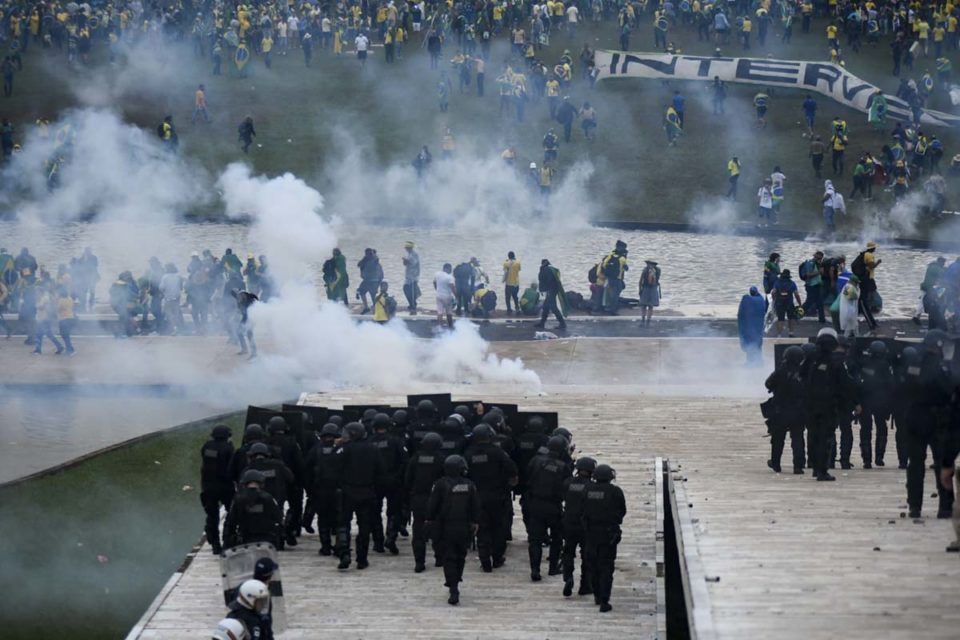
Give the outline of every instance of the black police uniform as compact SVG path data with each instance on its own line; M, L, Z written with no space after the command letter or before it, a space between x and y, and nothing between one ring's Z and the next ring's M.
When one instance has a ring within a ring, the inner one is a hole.
M526 526L528 517L525 496L529 471L530 462L546 444L548 437L544 432L541 425L527 425L526 429L518 435L513 453L513 457L519 472L519 482L514 488L514 493L520 497L520 504L523 521Z
M293 474L293 482L289 485L286 498L288 506L285 518L285 529L289 540L290 536L299 535L303 516L303 493L305 485L304 472L304 459L298 438L294 433L288 431L283 433L275 432L271 433L267 441L278 453L279 457Z
M383 469L379 453L376 447L369 442L361 440L348 442L342 446L337 455L340 474L341 498L340 524L337 534L337 553L342 562L350 563L350 531L352 519L356 514L358 529L356 556L358 567L366 566L373 521L376 516L376 487L382 483Z
M614 568L618 544L621 538L620 526L626 513L625 496L619 487L608 482L598 482L589 485L583 507L583 523L586 543L585 547L589 560L592 578L590 582L593 589L595 602L602 605L609 603L612 589Z
M329 556L332 552L331 536L339 526L340 491L339 480L339 463L337 459L337 448L332 437L320 441L309 450L305 464L311 505L316 514L319 539L321 544L320 554Z
M583 522L584 506L587 492L594 484L589 477L574 476L565 480L563 484L564 490L563 536L562 565L564 583L573 583L574 569L577 547L580 547L581 558L580 583L578 594L583 595L592 593L591 578L592 573L591 558L586 552L585 541L585 533Z
M785 363L769 376L765 383L766 388L773 393L774 415L768 418L768 430L771 437L771 457L769 465L776 473L781 471L781 461L787 433L791 436L792 461L794 473L801 474L805 463L803 386L800 375L800 368Z
M892 409L893 387L893 373L887 356L870 356L860 368L859 377L862 412L860 416L860 447L864 468L870 468L872 463L883 467L888 434L887 423ZM876 448L872 449L874 425L876 430Z
M225 510L229 511L235 492L233 481L230 471L230 461L234 453L234 447L228 438L212 438L201 447L201 487L200 500L206 516L205 523L205 534L214 552L218 554L221 550L221 543L219 527L221 504Z
M517 467L511 458L502 449L492 442L479 442L471 444L464 455L468 465L468 475L475 483L479 492L481 508L477 536L477 548L482 568L488 572L492 566L499 566L503 563L506 551L507 538L512 510L511 505L511 481L515 481L518 475Z
M827 473L830 439L837 429L839 413L849 405L850 388L851 382L843 364L842 355L820 349L812 359L803 377L808 420L809 457L808 464L813 470L816 478L831 479Z
M480 500L476 485L468 478L445 475L436 481L431 492L427 508L427 520L433 524L435 534L443 551L443 564L445 584L450 590L452 596L459 592L459 583L462 579L466 555L472 539L473 527L478 523L480 516Z
M953 500L952 487L941 486L940 474L943 452L942 421L949 406L951 389L950 373L937 354L926 352L918 366L908 366L905 381L905 393L911 400L906 412L906 422L909 446L909 458L907 472L907 483L908 505L911 513L916 517L921 513L924 495L924 477L928 448L932 451L935 481L939 497L938 515L942 514L948 518L952 510Z
M229 547L254 542L267 542L281 548L280 530L282 519L282 512L271 495L262 489L246 487L237 492L225 521L223 537L224 546Z
M899 469L908 469L909 439L906 414L911 402L907 389L907 372L908 366L901 355L893 369L892 418L892 426L895 430L895 443Z
M525 497L525 505L527 517L528 550L531 569L531 577L535 580L539 580L543 547L543 543L549 541L549 574L554 575L560 572L560 555L563 543L562 524L563 482L572 475L569 465L559 458L559 454L552 453L536 455L530 462Z
M437 448L429 449L423 447L410 458L406 468L404 486L408 496L413 521L411 542L415 561L418 568L425 566L426 549L427 539L433 539L434 554L439 565L441 558L435 537L425 524L430 493L435 482L443 476L444 459Z
M235 602L229 606L229 610L226 617L240 621L246 629L250 640L269 640L273 635L267 631L268 621L261 615Z
M383 468L382 482L376 488L377 493L372 535L376 552L382 552L385 547L396 553L396 539L402 523L402 491L403 476L408 459L408 455L402 441L387 432L375 433L370 439L371 444L377 449ZM387 523L385 532L380 515L384 501L386 502L386 513Z

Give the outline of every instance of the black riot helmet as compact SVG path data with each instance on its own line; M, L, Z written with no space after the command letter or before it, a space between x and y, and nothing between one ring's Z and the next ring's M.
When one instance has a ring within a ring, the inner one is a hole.
M817 347L821 352L828 353L833 352L839 344L839 341L837 333L834 329L827 327L820 330L817 335L816 342Z
M340 415L332 415L328 417L328 423L331 423L342 429L344 425L344 418Z
M469 422L469 421L472 416L469 408L465 405L457 405L454 410L454 413L459 415L463 418L465 422Z
M498 432L501 429L504 421L502 412L499 409L495 408L486 413L481 420L482 423L488 425Z
M211 432L211 437L216 440L227 440L233 435L231 430L228 426L220 424L214 427Z
M804 359L810 359L816 354L817 350L817 346L813 343L808 342L800 345L800 348L803 353Z
M575 470L579 472L585 472L588 474L593 474L597 467L596 460L590 457L579 457L575 463Z
M248 456L251 458L257 457L259 456L270 457L271 453L270 449L268 445L262 442L257 442L250 447L248 451Z
M449 455L444 462L444 471L446 476L455 478L464 476L467 472L467 464L465 459L459 455Z
M903 363L908 367L912 367L919 366L921 361L920 355L915 347L910 346L903 349L901 356Z
M543 419L539 416L534 416L528 420L526 427L526 432L541 433L545 432L545 427Z
M397 409L393 414L392 420L394 424L398 427L405 427L408 423L409 420L407 411L403 409Z
M250 424L245 427L243 441L246 443L261 441L265 439L265 433L260 424Z
M376 409L372 408L367 408L364 412L361 419L361 423L365 425L365 426L371 424L378 413Z
M564 438L568 443L572 441L572 433L567 429L563 427L558 427L552 432L551 436L559 436Z
M320 438L331 437L336 438L340 436L340 427L333 423L326 423L322 428L320 432Z
M364 439L366 435L366 431L363 425L358 422L350 422L344 427L343 432L346 437L351 441L359 441Z
M886 358L888 354L887 346L884 342L877 340L870 342L869 348L869 352L872 357L879 358Z
M481 423L473 428L472 435L473 440L477 442L490 442L495 436L495 431L489 424Z
M387 414L383 413L376 413L372 421L372 428L375 430L386 430L392 425L390 418Z
M258 470L252 469L248 469L241 475L240 482L241 486L246 486L251 483L256 483L260 487L262 487L265 481L265 477L263 473Z
M567 441L561 436L551 436L547 442L547 448L550 453L558 455L562 454L567 449Z
M783 363L789 366L796 367L800 365L804 358L804 353L802 348L796 345L792 345L785 350L783 357Z
M597 466L594 472L593 477L594 480L599 483L608 483L616 478L616 473L614 469L608 465L602 464Z
M424 399L417 404L416 411L417 417L420 419L428 419L433 418L436 414L436 406L430 399Z
M287 424L284 418L280 416L275 416L270 418L268 425L268 431L272 434L282 434L286 432L287 428Z
M435 432L430 432L425 435L420 444L421 449L427 452L434 452L440 449L443 441L441 436Z

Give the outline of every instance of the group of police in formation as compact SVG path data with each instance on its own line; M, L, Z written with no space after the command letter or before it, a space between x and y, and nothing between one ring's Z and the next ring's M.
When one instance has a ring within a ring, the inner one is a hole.
M573 594L576 551L581 549L579 595L592 595L601 612L609 612L614 566L626 506L623 491L613 483L615 470L588 457L573 458L572 434L561 426L548 434L544 418L533 415L518 434L510 428L501 409L459 406L444 420L431 400L421 400L412 412L400 408L391 415L367 408L360 422L347 422L336 414L318 431L293 429L282 416L271 417L265 430L258 424L247 425L240 448L233 449L230 428L218 425L202 448L201 501L206 513L206 538L217 555L226 547L255 542L268 542L280 549L296 545L301 529L311 534L316 519L321 555L336 557L340 571L351 568L351 525L355 516L358 529L355 552L356 569L367 569L370 539L376 552L399 554L398 536L411 537L415 573L426 571L428 541L437 567L442 567L451 605L457 605L466 557L475 542L482 571L489 573L505 565L508 540L512 539L514 496L518 496L527 533L531 581L540 582L543 550L548 549L548 576L563 575L563 596ZM230 617L261 620L262 629L248 630L250 637L267 637L270 615L249 616L266 594L266 586L253 580L242 585ZM219 526L221 505L228 511L221 540ZM412 532L406 531L412 515Z
M778 473L787 433L791 436L793 474L803 474L806 465L820 482L836 479L827 470L836 466L836 431L840 430L839 463L842 469L852 469L853 425L857 420L863 468L884 467L889 418L896 430L895 441L899 469L905 469L909 517L921 518L928 448L932 453L936 487L939 499L937 518L950 518L954 500L953 489L942 468L949 473L960 450L960 373L943 353L951 341L945 333L936 329L927 333L922 342L893 353L884 341L872 341L865 350L849 339L839 338L832 328L821 329L814 343L787 347L780 364L765 382L773 397L762 407L771 437L771 457L767 464ZM804 428L808 438L804 448Z

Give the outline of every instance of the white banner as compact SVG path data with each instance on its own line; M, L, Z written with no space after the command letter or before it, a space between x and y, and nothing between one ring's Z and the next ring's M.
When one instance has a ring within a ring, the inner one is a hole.
M785 60L695 56L598 50L594 56L600 79L623 77L712 81L717 75L723 82L755 84L771 87L791 88L819 93L849 107L867 113L878 88L850 73L842 66L826 63ZM951 127L960 126L960 116L932 110L923 110L921 124ZM912 111L906 102L892 95L884 94L887 101L887 115L894 120L912 121Z

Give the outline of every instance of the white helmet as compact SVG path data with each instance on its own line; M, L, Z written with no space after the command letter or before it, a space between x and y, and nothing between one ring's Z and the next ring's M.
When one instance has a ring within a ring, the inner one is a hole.
M243 623L238 620L229 618L225 618L219 622L217 628L214 630L212 640L247 640L249 636Z
M246 581L240 586L237 597L237 602L243 607L254 611L259 614L266 613L268 610L270 597L268 588L262 581L250 579Z
M529 166L530 169L535 169L537 168L537 164L535 162L531 162Z

